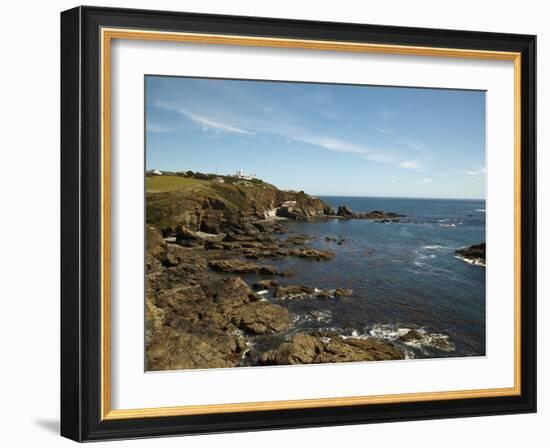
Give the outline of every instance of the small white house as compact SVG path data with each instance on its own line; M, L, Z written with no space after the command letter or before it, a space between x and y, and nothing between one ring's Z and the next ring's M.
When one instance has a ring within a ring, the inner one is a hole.
M158 176L162 175L162 172L160 170L156 169L155 168L152 172L153 175L160 175Z
M219 177L215 177L213 180L213 182L218 183L223 183L225 182L223 178Z

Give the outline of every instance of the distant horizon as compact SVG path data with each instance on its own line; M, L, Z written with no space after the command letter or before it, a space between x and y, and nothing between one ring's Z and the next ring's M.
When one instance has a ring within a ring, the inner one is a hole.
M403 87L386 87L328 84L146 76L146 170L193 171L229 176L241 169L283 190L301 190L316 196L330 196L429 199L485 200L485 93L480 91L464 91Z

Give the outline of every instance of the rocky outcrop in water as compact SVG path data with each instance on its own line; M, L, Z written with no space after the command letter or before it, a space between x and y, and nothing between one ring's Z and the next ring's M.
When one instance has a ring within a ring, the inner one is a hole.
M481 243L479 244L475 244L471 246L464 248L459 249L455 251L456 256L472 264L476 265L480 265L484 266L486 262L486 243Z
M374 220L380 222L401 222L401 218L405 217L405 215L401 215L393 212L388 212L380 210L375 210L368 212L353 212L351 208L350 208L345 205L340 205L336 213L336 216L346 219L363 219Z
M353 295L353 290L344 288L328 289L317 289L312 287L301 285L285 285L285 286L276 286L274 293L275 298L282 300L292 300L310 298L308 299L315 298L325 299L334 298L349 297Z
M325 260L329 260L334 257L335 254L333 252L314 249L309 247L305 247L298 249L293 249L289 251L289 254L301 258L311 259L319 261Z

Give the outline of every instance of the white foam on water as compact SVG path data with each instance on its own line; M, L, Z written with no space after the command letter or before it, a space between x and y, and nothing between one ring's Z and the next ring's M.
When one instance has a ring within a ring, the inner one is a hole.
M430 250L436 250L445 248L444 246L440 245L426 245L421 247L423 248L421 249Z
M470 259L459 255L455 255L455 259L456 258L465 262L472 265L486 267L486 263L483 260L479 259Z
M314 322L329 323L332 319L332 312L329 310L315 310L308 313L301 315L298 319L307 322L311 322L316 321Z
M420 337L416 339L404 340L402 338L407 335L413 328L402 327L398 327L394 325L384 324L377 324L372 327L368 333L370 336L391 341L398 341L407 346L418 349L422 351L426 348L434 348L444 352L451 352L455 350L455 346L450 340L449 336L439 333L429 333L423 328L413 329L419 333Z

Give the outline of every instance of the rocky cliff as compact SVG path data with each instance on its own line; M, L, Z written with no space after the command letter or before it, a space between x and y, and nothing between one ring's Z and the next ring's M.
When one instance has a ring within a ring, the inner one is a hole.
M302 192L293 192L283 191L265 183L218 183L211 181L204 181L192 187L150 194L146 197L147 223L156 227L164 229L165 234L175 230L176 225L181 224L192 230L213 233L242 231L252 222L263 219L269 211L276 215L298 220L309 220L319 218L333 213L329 205L319 199Z

